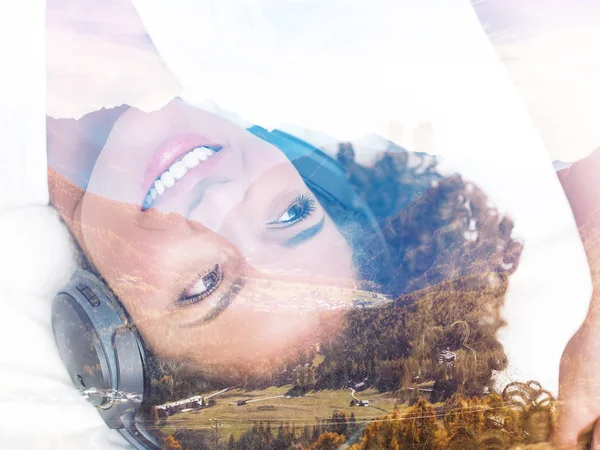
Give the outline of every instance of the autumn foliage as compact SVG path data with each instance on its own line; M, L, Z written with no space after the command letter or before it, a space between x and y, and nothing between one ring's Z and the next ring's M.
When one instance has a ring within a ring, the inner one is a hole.
M555 418L554 398L536 382L531 381L527 383L513 383L506 387L502 395L493 394L483 397L464 397L458 393L441 406L434 407L422 398L401 415L396 411L391 415L374 421L365 427L361 442L351 447L352 450L391 449L424 450L450 449L454 450L483 449L493 449L504 450L526 445L546 443L550 440Z

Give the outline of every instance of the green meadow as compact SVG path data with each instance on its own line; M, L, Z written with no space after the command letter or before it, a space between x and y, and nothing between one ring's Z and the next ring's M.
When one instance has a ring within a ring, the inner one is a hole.
M329 419L335 410L343 410L348 419L353 412L358 423L384 416L393 412L396 399L391 392L380 393L372 388L355 394L360 399L369 401L370 407L349 406L352 399L350 389L310 391L303 396L290 398L283 397L293 386L289 385L278 387L270 387L266 389L248 391L240 389L233 389L213 398L217 404L199 410L180 413L167 418L161 430L167 435L174 433L178 429L214 429L217 422L217 432L223 437L228 437L232 433L236 439L244 432L260 421L270 422L275 432L281 421L294 424L299 434L304 424L313 425L322 419ZM244 400L249 402L241 406L236 403Z

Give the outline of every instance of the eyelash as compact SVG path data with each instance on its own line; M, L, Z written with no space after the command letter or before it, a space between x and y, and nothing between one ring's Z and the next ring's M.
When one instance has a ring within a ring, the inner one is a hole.
M285 211L280 214L279 215L276 220L267 223L267 225L278 225L282 228L288 227L296 224L301 222L309 217L316 209L316 203L314 199L310 196L306 194L301 194L295 198L293 202L287 207ZM294 219L288 221L278 222L278 219L282 217L285 214L291 210L295 206L299 206L302 210L298 217Z
M224 277L221 267L217 264L212 270L208 272L197 278L193 285L206 278L213 273L216 273L217 279L210 288L203 292L199 294L188 296L185 295L188 288L185 288L180 294L176 303L177 306L185 306L196 303L208 297L219 288Z

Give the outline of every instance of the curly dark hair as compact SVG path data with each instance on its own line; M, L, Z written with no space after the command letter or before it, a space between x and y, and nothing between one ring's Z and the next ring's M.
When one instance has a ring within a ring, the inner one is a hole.
M421 153L412 153L391 143L389 149L370 168L355 162L355 153L350 143L342 143L339 147L337 158L351 184L371 209L376 217L391 254L391 263L386 290L395 297L438 284L445 280L476 274L498 274L487 281L493 284L497 278L513 273L517 268L523 244L511 236L513 224L511 219L503 215L493 206L484 192L472 183L464 181L460 175L443 176L437 169L437 158ZM379 274L380 279L387 278Z
M385 264L378 260L362 261L378 272L371 280L386 282L371 287L382 290L395 301L382 308L350 309L343 333L321 348L325 359L318 369L319 387L340 388L350 382L367 378L380 390L395 390L407 383L435 379L438 399L449 396L456 391L477 395L494 389L493 372L505 369L508 362L502 346L495 334L505 323L501 314L510 275L517 269L523 243L512 237L513 221L496 210L482 190L459 175L444 176L437 169L437 159L425 154L411 153L393 144L370 168L357 163L351 143L340 144L337 157L349 181L373 211L388 247L390 258ZM354 241L355 245L370 246L369 242ZM442 362L452 354L452 365Z

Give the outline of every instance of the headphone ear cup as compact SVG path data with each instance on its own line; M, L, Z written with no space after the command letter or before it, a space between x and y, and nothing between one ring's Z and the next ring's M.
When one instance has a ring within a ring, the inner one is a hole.
M111 292L98 277L84 270L78 270L73 276L70 282L55 297L52 307L52 325L56 343L60 356L75 386L97 409L101 416L110 428L124 428L123 417L134 415L139 412L147 392L144 348L140 337L130 323L125 312Z

